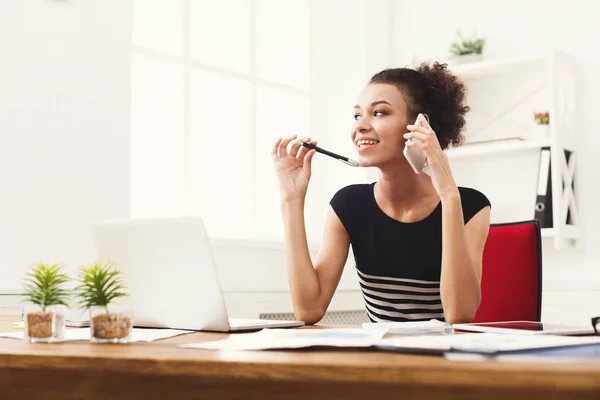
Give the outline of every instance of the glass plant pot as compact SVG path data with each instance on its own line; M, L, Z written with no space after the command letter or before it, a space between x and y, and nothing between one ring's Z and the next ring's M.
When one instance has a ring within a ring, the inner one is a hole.
M24 313L23 317L24 327L24 338L32 343L50 343L64 340L65 324L65 316L67 308L62 305L49 306L44 309L36 305L29 305L24 307Z
M91 341L95 343L126 343L130 342L133 325L133 313L131 308L119 306L111 306L105 307L98 306L90 308L90 319Z

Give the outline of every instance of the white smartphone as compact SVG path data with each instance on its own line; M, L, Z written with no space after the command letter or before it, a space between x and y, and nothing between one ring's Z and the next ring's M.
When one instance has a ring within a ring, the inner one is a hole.
M403 153L405 157L413 169L417 174L421 173L426 163L426 157L424 153L419 149L412 147L405 146ZM418 126L423 126L429 128L427 120L423 114L419 113L415 122L413 125ZM412 140L417 141L418 139L413 138L406 141Z

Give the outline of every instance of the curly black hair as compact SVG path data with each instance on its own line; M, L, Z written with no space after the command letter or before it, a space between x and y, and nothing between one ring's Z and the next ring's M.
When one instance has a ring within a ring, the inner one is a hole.
M430 116L431 128L435 131L442 149L447 148L451 143L455 146L460 145L464 139L461 133L465 125L465 115L471 108L464 104L467 90L465 85L447 69L447 65L435 61L433 64L421 63L417 68L398 68L386 69L372 76L368 83L377 83L392 84L396 86L406 98L411 119L415 119L419 112Z

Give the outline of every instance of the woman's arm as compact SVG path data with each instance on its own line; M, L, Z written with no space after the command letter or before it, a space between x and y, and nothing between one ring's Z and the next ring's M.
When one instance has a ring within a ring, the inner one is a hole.
M305 225L304 210L304 199L293 201L283 201L282 206L286 247L286 253L288 277L295 317L309 325L316 323L321 320L329 305L340 279L348 256L350 240L345 228L334 211L330 208L326 218L321 248L313 266L308 247Z
M490 223L490 206L481 209L465 226L463 216L460 194L458 191L441 199L442 203L442 258L440 290L445 319L449 324L469 322L473 320L479 306L481 297L480 285L481 281L483 251L487 237Z
M404 135L405 139L415 138L419 141L407 141L406 146L418 148L425 153L431 172L432 183L442 202L442 252L440 290L441 299L445 318L448 323L471 322L474 317L479 306L481 297L480 288L482 265L482 257L490 223L490 206L481 209L465 226L460 193L454 180L447 156L442 150L435 132L428 127L408 125L409 132Z
M311 175L311 161L315 151L301 146L302 142L316 145L318 141L305 138L291 142L297 137L293 135L284 139L280 138L274 143L271 153L278 179L281 193L289 286L296 319L301 320L308 324L314 324L322 318L332 298L341 276L349 251L349 236L337 215L331 208L327 216L321 250L313 267L308 247L305 226L304 206L306 194Z

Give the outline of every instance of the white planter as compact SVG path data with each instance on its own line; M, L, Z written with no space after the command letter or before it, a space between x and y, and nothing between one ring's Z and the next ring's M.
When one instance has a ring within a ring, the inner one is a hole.
M549 125L545 124L541 124L533 127L532 132L532 139L537 140L545 140L549 139L550 135L549 129Z
M449 65L459 65L483 60L483 54L466 54L468 55L455 56L449 59L448 62Z

